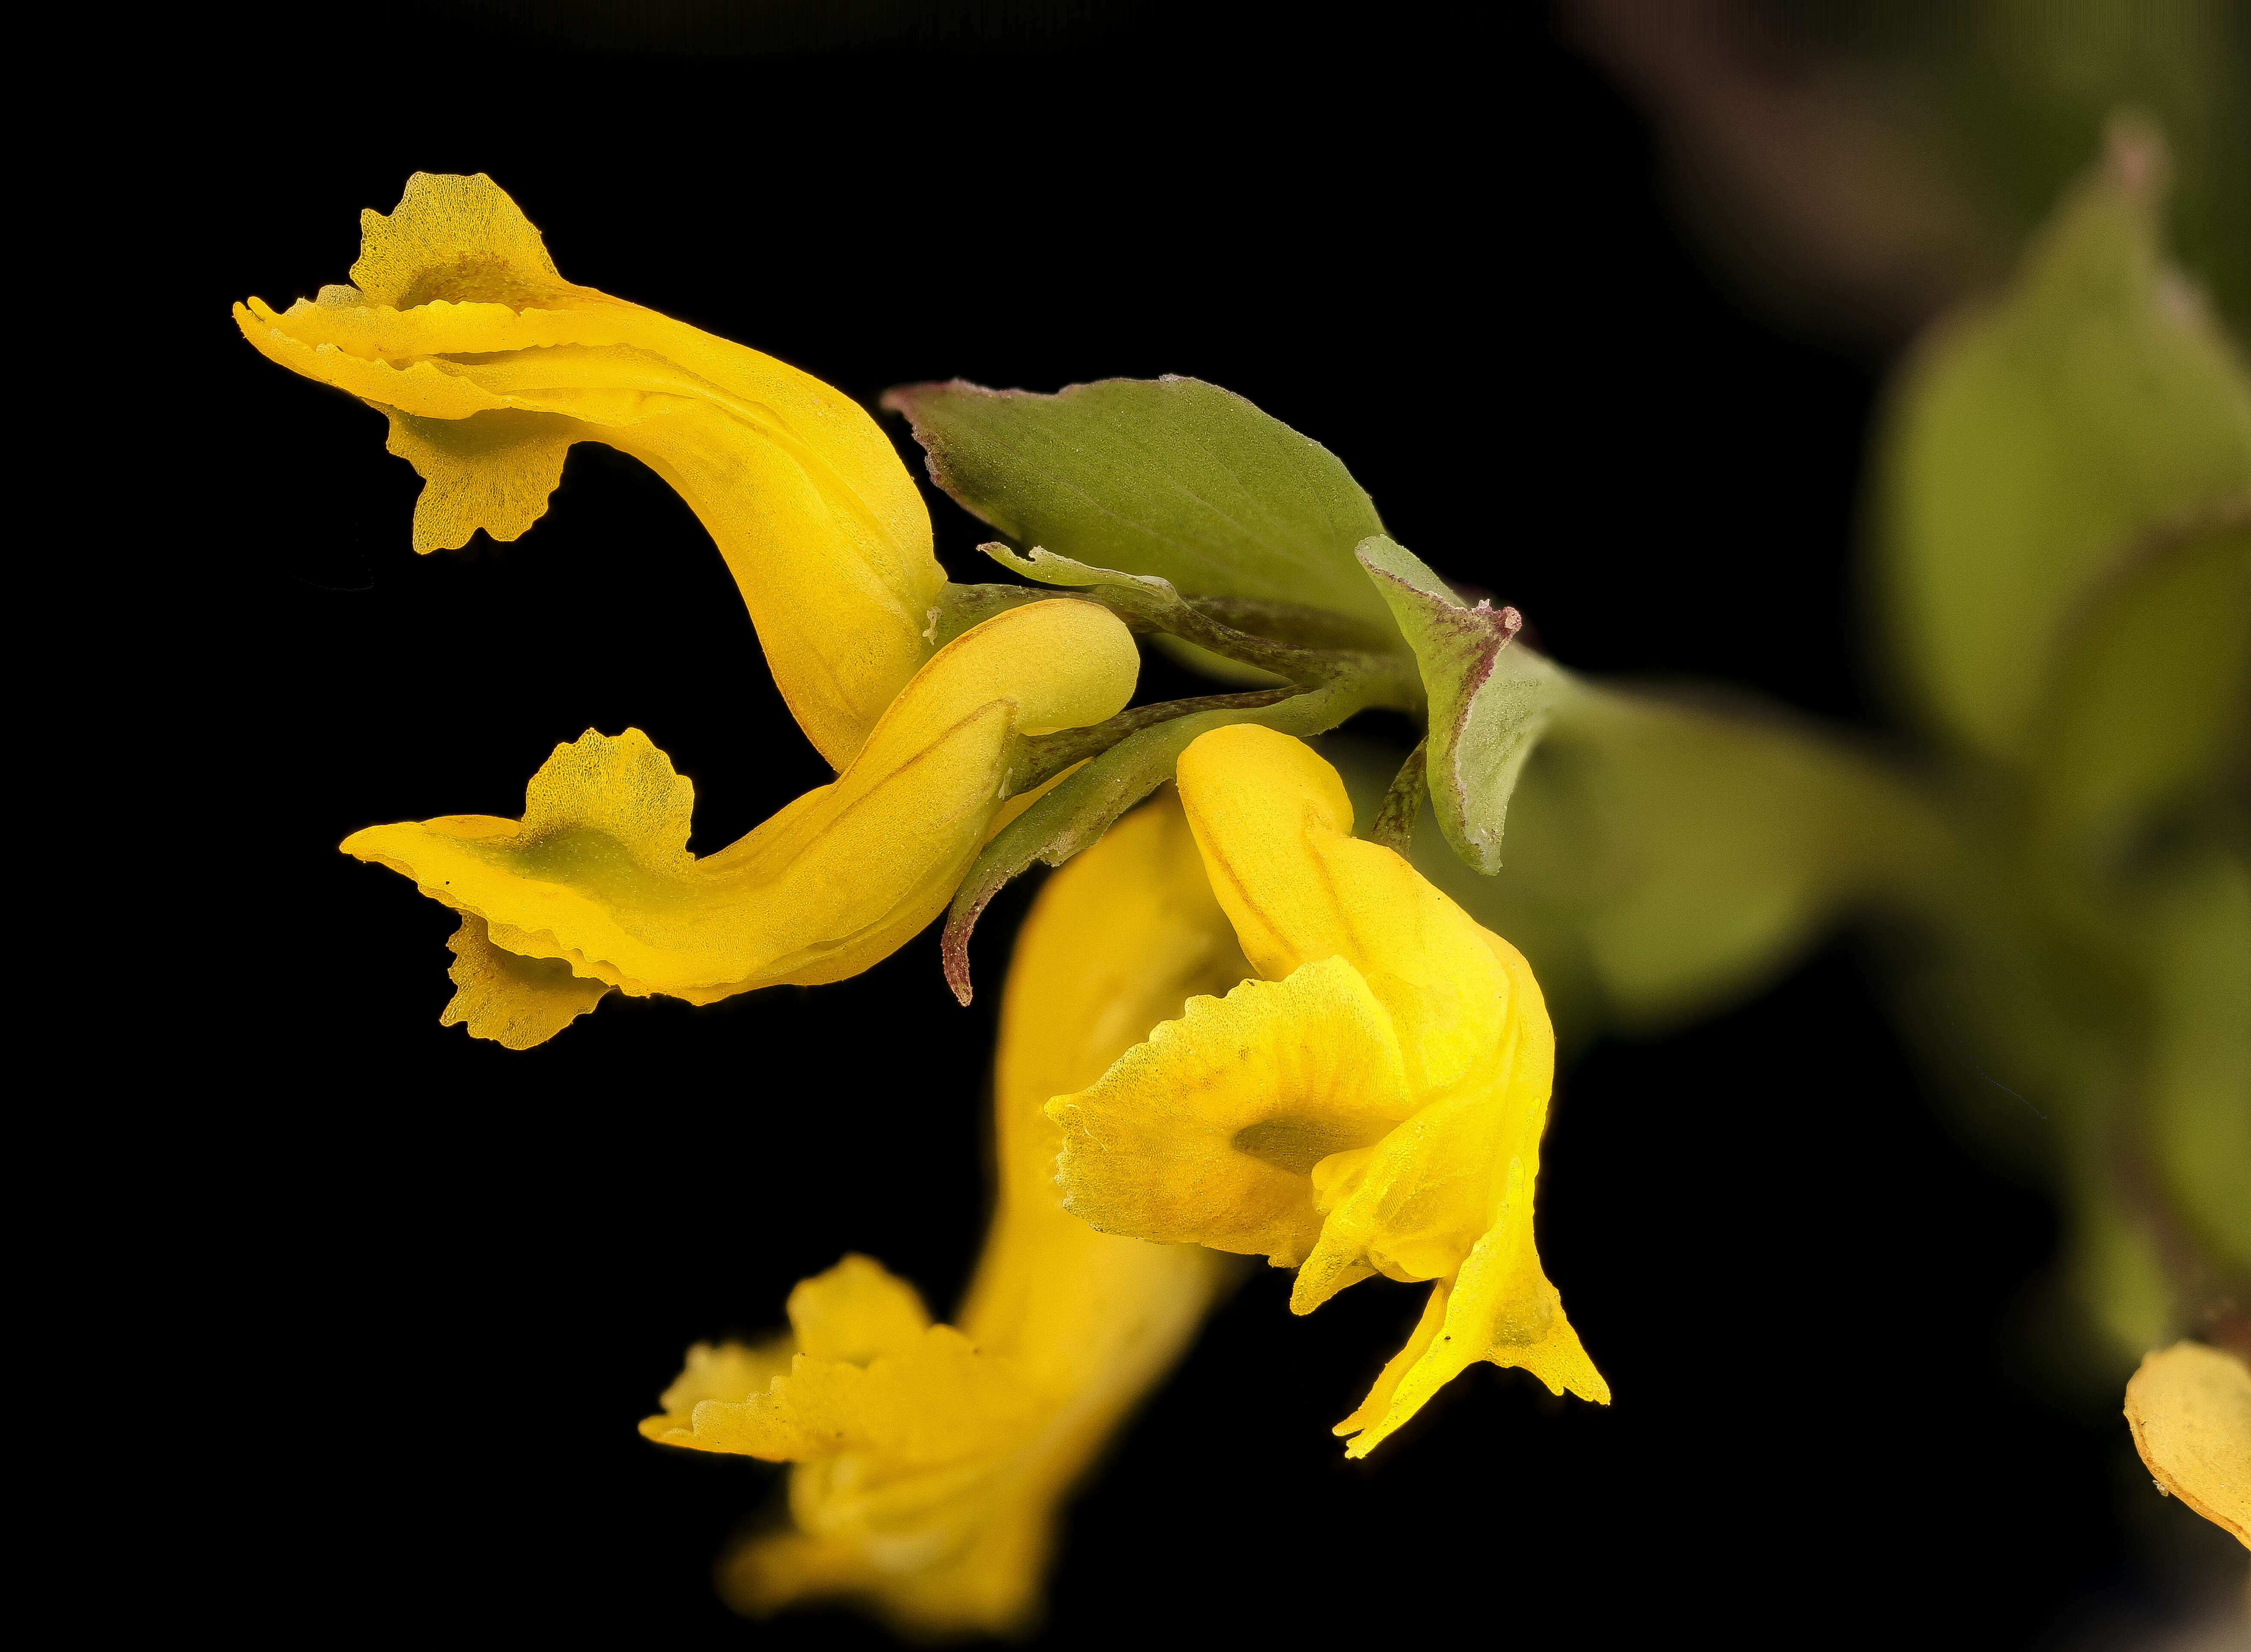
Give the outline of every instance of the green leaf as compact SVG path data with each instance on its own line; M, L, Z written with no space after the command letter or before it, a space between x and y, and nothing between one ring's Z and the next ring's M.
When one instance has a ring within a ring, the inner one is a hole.
M2158 543L2095 591L2079 615L2079 634L2067 647L2046 711L2038 771L2045 826L2056 840L2102 861L2115 861L2157 816L2209 794L2242 750L2251 713L2251 497L2199 527Z
M2164 156L2153 135L2121 124L2104 162L2064 204L2027 256L2013 287L1997 301L1943 321L1924 342L1894 391L1878 495L1887 606L1910 686L1935 722L1961 740L1999 756L2024 755L2075 605L2087 588L2141 536L2251 487L2251 384L2195 293L2160 257L2156 226Z
M1494 610L1488 600L1467 605L1423 562L1387 537L1375 535L1358 546L1357 556L1416 655L1429 703L1429 734L1425 758L1430 798L1445 839L1464 861L1484 874L1498 873L1507 805L1520 771L1557 701L1571 690L1562 670L1527 648L1509 646L1522 622L1513 607Z
M1038 544L1092 566L1163 577L1188 596L1216 595L1323 607L1357 618L1389 638L1389 617L1354 562L1354 546L1382 528L1371 501L1333 454L1233 393L1191 378L1167 377L1153 381L1116 379L1069 387L1056 395L991 391L959 381L897 387L885 395L883 406L907 415L937 484L966 508L1022 546Z

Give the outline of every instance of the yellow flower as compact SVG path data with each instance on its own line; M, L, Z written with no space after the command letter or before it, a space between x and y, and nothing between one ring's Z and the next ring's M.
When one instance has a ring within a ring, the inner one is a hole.
M1302 1315L1371 1273L1435 1284L1419 1324L1358 1410L1337 1427L1360 1457L1406 1421L1440 1386L1480 1358L1527 1369L1552 1388L1607 1404L1610 1396L1541 1268L1533 1238L1533 1195L1554 1061L1554 1037L1537 983L1514 948L1479 927L1391 850L1352 838L1353 810L1335 771L1296 739L1242 724L1202 735L1179 760L1179 789L1212 886L1260 980L1246 981L1222 999L1197 998L1088 1087L1048 1104L1065 1138L1059 1177L1070 1211L1105 1232L1269 1256L1273 1265L1300 1267L1291 1306Z
M790 1529L751 1541L725 1565L725 1586L737 1606L761 1613L807 1596L849 1594L868 1600L904 1628L924 1632L1020 1629L1035 1612L1057 1505L1127 1412L1185 1347L1222 1277L1217 1257L1192 1248L1155 1246L1099 1234L1063 1213L1052 1176L1060 1134L1042 1110L1047 1096L1087 1082L1190 994L1240 980L1246 966L1210 894L1178 805L1167 798L1129 817L1051 878L1025 922L1004 999L995 1096L1001 1194L993 1229L956 1328L932 1324L913 1289L859 1256L798 1286L787 1304L793 1335L761 1348L700 1345L642 1433L667 1443L793 1462Z
M1139 660L1130 632L1105 608L1065 598L1008 610L956 639L918 671L835 782L805 794L738 842L700 860L687 852L693 788L638 729L560 745L530 783L521 821L468 814L367 828L344 840L344 852L388 866L468 918L454 942L458 993L445 1019L518 1049L551 1036L613 987L639 997L661 992L700 1005L764 985L826 983L860 972L896 949L938 916L989 833L1033 800L1033 793L1002 801L1002 785L1017 735L1099 722L1124 706L1135 684Z
M254 297L233 311L246 339L279 364L357 396L391 418L390 451L408 460L426 481L413 522L417 551L463 545L479 527L498 541L520 536L544 510L571 443L599 440L640 458L683 496L717 541L744 597L778 684L802 729L835 768L842 768L929 653L932 612L944 584L921 498L886 437L849 397L781 362L560 277L537 232L489 177L414 174L392 215L363 212L363 248L350 286L329 286L281 314Z

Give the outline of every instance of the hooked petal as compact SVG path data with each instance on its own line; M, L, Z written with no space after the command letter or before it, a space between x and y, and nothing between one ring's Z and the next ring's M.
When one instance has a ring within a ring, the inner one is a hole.
M495 945L527 957L563 960L575 974L641 996L661 992L702 1004L780 981L815 984L852 976L892 951L938 913L1004 805L998 793L1016 733L1101 721L1130 698L1139 664L1129 632L1103 608L1066 598L1008 611L964 635L930 660L836 782L801 796L738 843L699 861L686 850L693 790L639 729L612 738L592 731L557 750L531 781L522 820L466 815L368 828L345 840L344 852L401 871L433 898L484 920Z
M842 769L932 648L925 632L944 584L922 501L890 443L862 409L831 387L772 358L559 277L536 230L489 178L416 174L394 214L366 213L355 281L279 313L254 297L234 310L245 338L278 364L363 398L391 416L391 451L408 459L427 483L414 521L418 550L461 544L480 527L496 540L517 537L543 513L572 441L599 440L643 460L682 494L713 536L738 583L785 699L818 750Z

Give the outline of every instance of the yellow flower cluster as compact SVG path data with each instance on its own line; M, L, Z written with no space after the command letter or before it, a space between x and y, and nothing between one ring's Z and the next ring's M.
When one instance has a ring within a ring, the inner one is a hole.
M1018 1629L1034 1615L1057 1506L1130 1409L1187 1346L1237 1251L1299 1268L1292 1307L1302 1314L1371 1274L1433 1285L1421 1324L1340 1432L1362 1456L1475 1361L1524 1367L1558 1392L1610 1398L1539 1264L1531 1214L1555 1047L1540 989L1516 950L1479 927L1391 849L1360 840L1338 775L1297 738L1241 723L1202 732L1177 760L1177 789L1123 819L1046 884L1020 937L1005 992L995 1097L1001 1198L983 1258L955 1324L934 1324L911 1287L859 1255L796 1288L786 1335L764 1345L698 1346L642 1432L661 1443L792 1463L789 1527L747 1544L725 1571L731 1598L752 1612L814 1595L857 1596L912 1630ZM1105 722L1132 696L1139 659L1128 627L1102 602L1063 597L1006 607L938 646L943 585L919 498L885 439L850 400L783 363L560 278L536 232L488 178L417 176L393 215L368 214L353 282L278 313L254 299L236 311L244 335L273 360L377 406L426 484L414 521L418 550L521 535L543 511L572 442L599 440L640 457L689 501L728 559L787 704L838 774L736 843L701 859L688 852L692 789L640 729L560 744L531 780L521 819L464 816L368 827L343 845L463 914L447 1020L518 1049L550 1038L612 990L708 1002L768 984L829 982L869 968L941 911L983 845L1037 793L1011 794L1028 737Z

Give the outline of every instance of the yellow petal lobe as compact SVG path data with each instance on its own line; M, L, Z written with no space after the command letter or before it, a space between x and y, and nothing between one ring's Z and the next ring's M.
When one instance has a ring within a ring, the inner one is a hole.
M416 174L410 177L398 208L388 216L367 208L362 214L362 253L349 273L364 304L407 310L436 297L482 300L523 308L573 291L557 271L540 235L506 194L484 176Z
M1245 981L1223 999L1190 999L1181 1019L1161 1025L1086 1090L1050 1101L1046 1115L1062 1128L1065 1208L1098 1229L1167 1243L1193 1242L1236 1253L1266 1254L1277 1267L1302 1261L1322 1228L1307 1175L1319 1161L1375 1141L1413 1110L1391 1020L1350 963L1336 957L1303 966L1281 982Z
M869 1257L849 1254L828 1272L801 1282L793 1291L786 1307L797 1347L814 1358L866 1365L884 1355L903 1353L915 1347L932 1322L918 1292Z
M2146 1356L2126 1389L2125 1411L2137 1450L2160 1487L2251 1548L2251 1368L2226 1351L2185 1340Z
M461 545L480 528L496 539L516 538L544 512L571 443L598 440L640 458L682 495L713 536L736 579L783 695L810 739L841 769L932 649L925 633L943 584L921 498L889 440L862 409L831 387L772 358L562 278L522 211L488 177L415 174L393 214L365 213L354 287L332 286L280 313L253 297L234 311L245 339L279 365L364 399L391 416L390 446L426 479L413 527L417 550Z
M447 944L457 957L448 972L457 989L440 1018L441 1026L463 1025L471 1034L519 1051L547 1040L581 1015L590 1013L612 988L606 983L577 976L561 960L523 957L493 945L482 919L469 914Z
M938 914L1001 811L1000 787L1016 733L1100 722L1130 699L1139 667L1130 632L1105 609L1067 598L1009 610L967 632L928 660L836 782L800 797L738 842L700 860L687 852L693 789L641 730L561 744L530 782L521 820L464 815L368 828L345 840L344 852L398 870L433 899L483 920L494 945L529 957L559 959L576 975L640 996L665 992L698 1005L774 983L818 984L854 975L895 950Z
M663 1443L695 1446L694 1417L696 1407L704 1400L741 1401L765 1391L775 1378L788 1372L793 1357L793 1339L786 1336L753 1346L737 1342L692 1344L682 1372L660 1397L661 1414L643 1420L639 1427L644 1436Z

